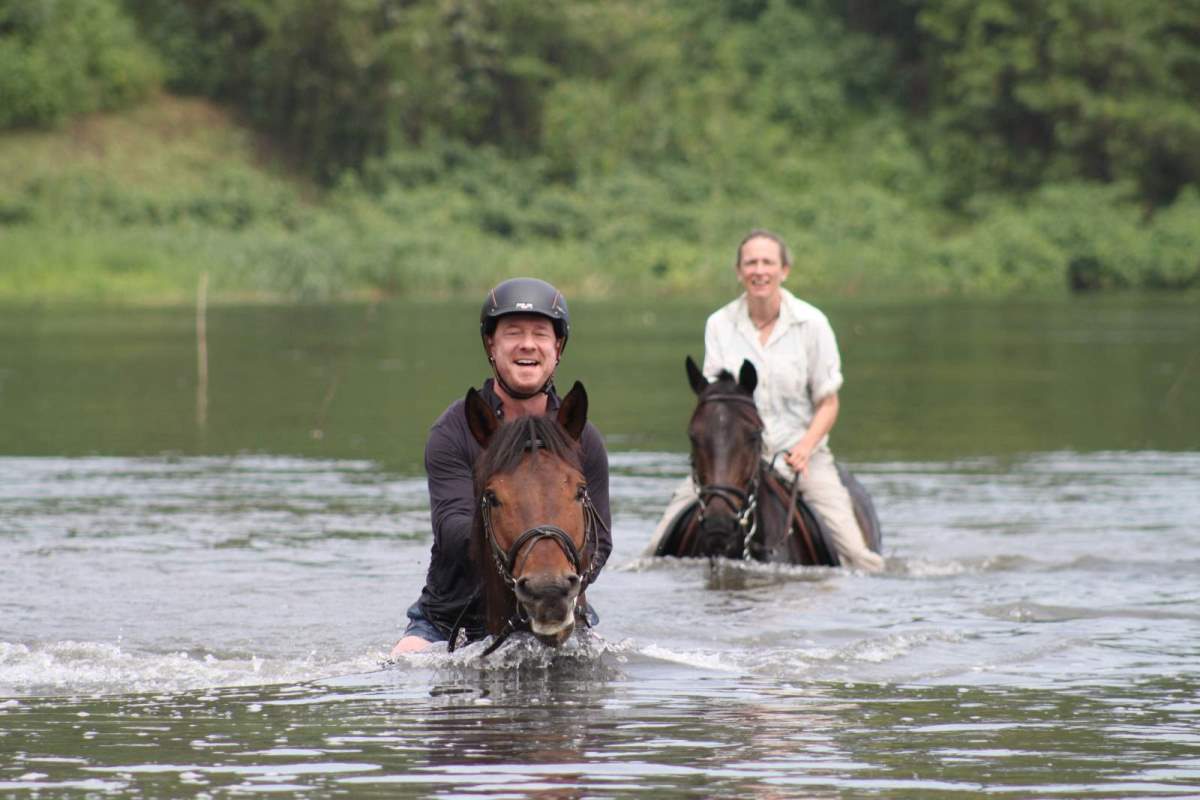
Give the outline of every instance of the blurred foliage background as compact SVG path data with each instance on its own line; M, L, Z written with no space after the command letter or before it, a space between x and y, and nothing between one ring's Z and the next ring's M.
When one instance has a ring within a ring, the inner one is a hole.
M732 246L750 226L768 226L789 238L797 257L794 287L841 294L1025 293L1120 287L1179 290L1200 286L1200 0L563 0L0 0L0 296L159 301L190 295L203 271L224 297L328 297L367 292L406 295L470 293L512 274L536 273L580 293L730 293Z

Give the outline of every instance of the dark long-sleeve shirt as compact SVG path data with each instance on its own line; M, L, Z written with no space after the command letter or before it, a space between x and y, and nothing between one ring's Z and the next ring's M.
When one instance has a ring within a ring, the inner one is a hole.
M433 533L433 542L425 586L419 601L423 616L448 634L479 585L476 568L470 557L470 543L476 506L473 467L482 450L468 428L463 399L451 404L432 426L425 450L425 458ZM589 421L580 437L581 459L589 496L605 525L598 531L597 574L612 550L607 453L600 432ZM502 405L489 378L479 392L499 416ZM481 608L474 608L463 616L464 627L469 631L478 631L482 625ZM548 412L558 411L561 400L552 390L548 398Z

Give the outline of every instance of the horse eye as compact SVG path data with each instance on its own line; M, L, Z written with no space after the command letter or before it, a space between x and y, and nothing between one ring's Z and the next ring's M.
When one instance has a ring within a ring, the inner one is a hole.
M488 505L495 506L500 506L501 504L495 493L491 490L484 490L483 496Z
M576 499L582 501L585 497L587 493L587 489L586 484L582 484L577 488Z

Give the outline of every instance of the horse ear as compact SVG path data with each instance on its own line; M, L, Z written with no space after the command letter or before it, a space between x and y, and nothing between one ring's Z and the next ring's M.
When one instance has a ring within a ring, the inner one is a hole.
M495 413L485 400L474 388L469 388L465 400L465 410L469 429L480 446L486 449L494 433L499 427L500 423Z
M562 402L558 411L557 420L574 440L579 440L587 423L588 401L586 391L582 383L576 381Z
M745 391L752 395L757 385L757 371L753 364L749 359L745 359L739 372L738 383Z
M707 388L709 384L702 372L690 355L687 355L685 363L686 369L690 385L694 392L698 395Z

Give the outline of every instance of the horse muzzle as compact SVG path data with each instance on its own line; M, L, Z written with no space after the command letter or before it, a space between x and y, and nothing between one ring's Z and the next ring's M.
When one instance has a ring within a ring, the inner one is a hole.
M745 533L737 517L712 515L705 517L701 523L699 533L699 549L701 554L710 558L722 557L736 559L741 558Z
M556 647L561 644L572 634L575 623L575 609L582 584L578 574L525 577L517 578L514 588L516 597L528 617L531 631L545 644Z

